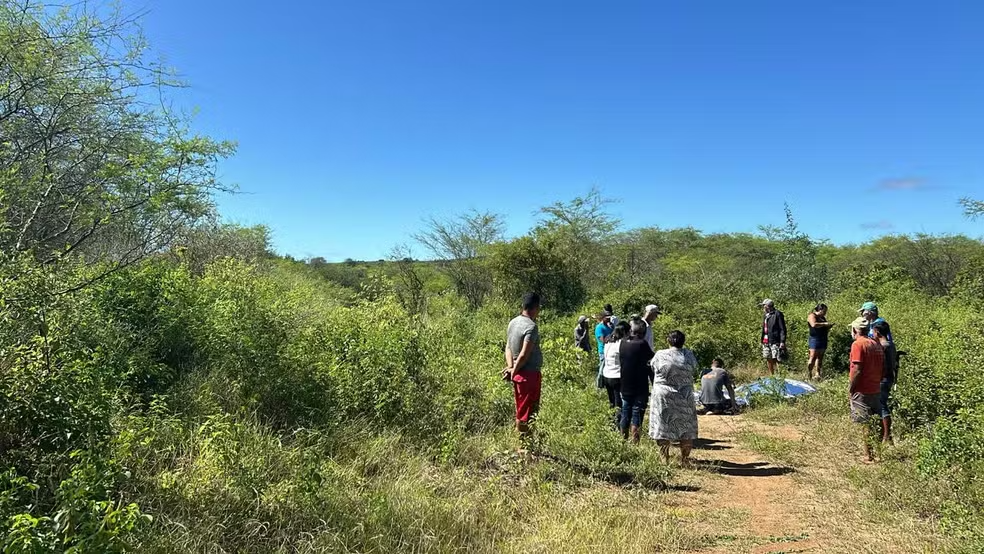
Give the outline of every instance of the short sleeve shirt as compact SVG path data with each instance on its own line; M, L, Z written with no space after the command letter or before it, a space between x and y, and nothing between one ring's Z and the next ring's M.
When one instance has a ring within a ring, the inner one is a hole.
M604 350L605 338L609 336L613 331L613 329L601 322L595 326L595 336L598 346L598 352L600 356L604 356Z
M726 385L733 383L730 375L724 368L715 368L702 376L701 381L700 402L705 405L709 405L722 404L727 402L723 390Z
M867 395L880 393L880 385L884 369L884 350L878 342L866 337L859 337L852 343L850 358L851 362L850 377L854 380L860 370L860 375L857 379L855 386L855 392Z
M622 341L610 342L604 345L604 358L603 377L613 379L619 379L621 374L620 368L621 366L620 362L619 347Z
M518 357L525 341L530 341L532 350L525 363L519 370L524 371L540 372L542 364L542 354L540 349L538 328L536 322L524 315L519 315L510 321L507 330L507 344L514 358Z
M888 330L886 338L889 342L894 344L894 340L890 328L890 326L887 321L880 317L879 317L874 320L871 323L868 334L869 338L874 338L874 332L873 327L875 323L882 322L889 326L889 330Z

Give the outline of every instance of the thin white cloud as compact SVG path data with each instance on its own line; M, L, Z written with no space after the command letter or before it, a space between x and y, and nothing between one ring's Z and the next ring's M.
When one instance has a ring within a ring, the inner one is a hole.
M895 225L891 222L886 220L879 220L881 221L863 223L859 226L863 229L868 230L889 230L894 229Z
M900 178L895 178L885 179L879 182L874 188L879 191L894 191L921 190L930 188L930 185L925 178L917 177L904 177Z

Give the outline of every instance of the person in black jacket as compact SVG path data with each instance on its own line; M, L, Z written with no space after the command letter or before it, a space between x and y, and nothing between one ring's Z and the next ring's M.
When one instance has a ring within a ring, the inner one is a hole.
M764 315L761 327L761 340L763 357L766 361L770 375L774 375L776 367L781 355L786 350L787 329L783 313L775 308L774 300L766 299L760 304L763 308Z
M620 341L618 348L620 362L620 382L621 408L620 429L623 437L627 439L631 436L632 443L638 443L640 439L640 429L649 399L650 391L650 383L653 379L654 371L650 364L654 353L645 337L648 326L640 319L634 319L630 325L629 339ZM691 392L691 405L693 403Z

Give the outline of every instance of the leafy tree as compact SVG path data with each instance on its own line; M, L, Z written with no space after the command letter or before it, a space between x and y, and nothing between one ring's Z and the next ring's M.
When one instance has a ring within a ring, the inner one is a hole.
M101 18L80 2L58 10L32 0L0 3L0 197L0 252L10 255L27 253L39 264L49 266L73 257L108 262L106 272L116 270L169 245L181 231L213 212L211 193L225 189L215 176L215 162L233 152L233 145L192 134L183 119L150 98L163 98L167 88L178 84L161 65L148 61L146 46L130 20L117 13Z
M968 197L965 197L960 200L960 204L963 206L965 215L971 218L976 218L984 214L984 201L972 199Z
M527 235L507 243L498 244L493 247L487 261L497 289L502 298L515 301L526 292L537 292L548 307L561 311L570 311L582 304L585 299L585 290L577 273L558 250Z
M426 220L426 229L413 235L414 239L422 245L440 262L440 266L453 282L455 288L469 303L473 308L479 306L491 289L492 284L487 271L483 268L480 257L484 255L491 244L502 240L504 233L504 223L500 215L489 212L473 211L447 219L439 219L432 217Z
M870 243L857 248L850 257L853 264L884 265L900 267L913 279L919 288L933 295L942 296L949 292L958 275L969 260L984 253L984 249L979 242L964 237L954 236L937 236L918 234L913 237L907 236L892 236L882 237Z
M405 245L398 245L390 252L390 260L396 267L396 280L395 293L400 303L408 313L418 315L423 314L426 310L426 293L423 280L418 272L409 247Z
M368 277L367 267L361 264L333 263L329 263L322 257L317 257L311 259L307 262L309 266L315 270L321 277L331 282L355 291L359 291L367 281Z
M984 252L982 254L967 261L967 262L957 275L953 286L950 293L954 296L968 300L976 305L984 307Z
M828 274L826 265L819 263L817 257L820 246L806 234L800 231L790 208L787 204L784 209L786 221L786 225L782 227L765 226L761 228L769 240L779 243L779 250L773 260L773 289L775 297L787 301L803 301L812 302L825 298L828 286Z
M588 194L582 197L577 197L567 202L558 202L542 208L538 212L543 216L541 224L541 232L565 236L574 243L581 244L595 243L603 241L611 236L618 228L620 221L608 213L606 207L615 201L603 197L597 187L593 187Z
M613 242L615 233L619 229L620 221L608 212L608 207L614 201L603 196L595 186L587 194L566 202L557 202L538 210L541 217L539 225L530 232L536 242L554 251L570 265L583 282L593 284L604 284L607 280L607 270L601 262L605 255L604 248Z
M264 226L243 227L235 224L225 224L211 221L183 231L176 241L181 244L178 250L180 255L189 265L194 272L199 273L203 272L206 266L220 258L230 257L245 261L254 262L270 256L270 233L268 228Z

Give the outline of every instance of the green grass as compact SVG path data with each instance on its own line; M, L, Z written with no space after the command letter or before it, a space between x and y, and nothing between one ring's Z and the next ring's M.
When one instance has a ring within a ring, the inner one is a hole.
M831 498L850 499L843 509L862 512L866 521L885 528L916 534L923 533L938 534L942 539L942 550L949 552L979 552L984 550L984 517L955 507L963 505L963 483L937 478L920 473L915 462L919 447L918 440L906 435L897 436L895 445L875 448L879 463L871 467L857 464L861 451L858 426L849 421L845 375L822 383L819 393L790 403L780 403L747 412L747 418L767 426L796 425L806 432L801 442L785 440L754 431L745 430L738 438L743 445L768 457L800 469L798 479L815 484L821 495L829 494ZM924 544L914 538L914 544Z
M145 473L139 494L157 515L141 549L150 552L285 551L310 552L508 552L551 551L590 552L607 545L624 552L650 552L658 548L685 550L708 544L712 539L688 530L687 520L664 510L663 493L638 486L618 486L547 458L517 456L500 450L510 439L504 435L481 436L453 465L441 465L417 453L394 434L375 436L360 428L330 438L313 432L288 444L255 424L229 423L218 436L211 430L189 430L177 456L158 464L156 474ZM149 442L139 454L147 460L154 445Z
M760 453L775 461L789 464L793 464L804 461L799 450L799 445L795 442L754 432L746 429L739 431L738 438L739 443L752 450Z

